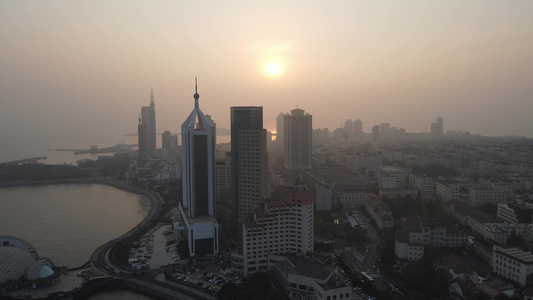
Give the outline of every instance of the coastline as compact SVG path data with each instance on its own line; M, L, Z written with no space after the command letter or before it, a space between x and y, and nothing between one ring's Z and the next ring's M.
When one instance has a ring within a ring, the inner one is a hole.
M114 239L96 247L86 262L80 266L68 269L68 271L79 270L89 268L100 270L95 264L98 259L99 255L103 249L111 249L117 241L128 238L133 235L149 226L159 215L165 203L159 195L151 190L141 189L119 182L114 182L104 179L87 178L89 179L68 179L56 180L4 182L0 183L0 188L7 187L17 187L47 185L76 184L101 184L139 195L146 199L149 204L148 214L137 224L130 229ZM0 299L19 299L21 295L29 295L33 299L38 299L61 298L59 294L74 296L76 299L76 294L83 293L83 280L76 276L75 272L67 273L60 276L64 279L59 281L53 286L44 286L35 290L23 288L14 293L9 293L4 295L0 295ZM114 282L116 286L136 291L137 289L131 287L124 284L119 280ZM142 292L150 294L146 287ZM158 295L154 290L154 296L162 297Z
M150 213L153 209L163 205L165 203L160 196L156 193L152 191L144 189L137 188L124 183L100 179L89 178L87 179L65 179L57 180L35 181L28 181L6 182L0 182L0 188L7 187L30 186L49 185L72 184L101 184L106 185L125 191L133 193L140 195L144 197L148 200L150 204L150 208L149 212L145 218L139 222L138 226L147 223Z

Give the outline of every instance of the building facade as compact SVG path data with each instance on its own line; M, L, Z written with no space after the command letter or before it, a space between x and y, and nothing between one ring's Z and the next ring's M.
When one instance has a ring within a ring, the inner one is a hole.
M219 249L218 236L218 224L215 218L215 190L214 163L216 139L216 128L213 122L199 109L199 95L196 91L194 95L195 102L193 110L181 127L182 143L182 160L183 202L179 207L182 218L182 224L186 227L187 237L190 256L218 253Z
M141 116L139 121L138 132L139 158L145 158L149 156L156 151L156 126L155 107L153 90L151 90L150 101L150 106L143 106L141 109Z
M533 273L533 256L530 251L523 251L516 248L505 248L497 246L494 246L493 257L493 271L499 276L513 281L517 283L522 287L526 286L528 276Z
M489 188L469 188L468 197L468 204L472 206L477 207L482 206L487 203L505 203L507 199L505 190L501 190Z
M312 167L312 161L311 157L312 151L312 116L299 108L292 110L290 115L288 114L284 116L284 150L285 168L290 171L297 169L308 169Z
M438 199L446 201L459 200L460 194L460 185L459 183L449 182L436 182L435 186L436 188L436 195Z
M379 154L368 154L356 153L354 159L355 157L354 166L354 170L357 171L367 170L370 168L381 168L383 165L383 157Z
M261 200L261 208L251 211L250 217L246 220L240 220L239 224L242 234L242 252L234 252L231 256L231 265L233 270L247 276L259 272L266 272L268 268L268 254L277 254L296 253L305 254L313 251L313 225L314 221L313 214L314 190L303 186L297 186L290 189L285 189L282 198L272 198Z
M260 200L264 199L270 196L271 189L268 168L268 157L266 145L266 131L263 127L263 112L262 107L231 107L231 149L232 185L233 209L235 222L246 219L251 211L261 209Z
M345 300L353 299L351 287L339 276L337 267L314 262L304 256L292 256L268 255L269 269L279 284L275 285L283 288L279 293L286 295L289 300L299 300L303 299L314 300Z
M229 152L225 153L223 161L222 159L215 161L215 198L216 202L224 202L231 199L231 156Z

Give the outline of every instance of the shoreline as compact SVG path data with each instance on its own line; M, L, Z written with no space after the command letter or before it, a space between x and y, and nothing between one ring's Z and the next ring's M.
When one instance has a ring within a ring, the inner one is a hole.
M158 194L150 190L142 189L131 186L124 183L110 181L103 179L87 178L89 179L67 179L57 180L33 181L1 182L0 188L49 185L74 184L101 184L139 195L146 199L149 204L149 208L145 217L138 223L125 232L121 234L111 241L109 241L95 248L87 261L80 266L72 268L68 268L68 271L83 269L88 267L99 270L94 264L97 259L99 253L103 248L114 244L118 241L129 238L132 235L148 227L159 215L165 203ZM34 299L48 299L51 294L57 296L57 292L66 294L73 291L81 292L82 287L81 282L69 287L62 287L61 291L52 292L48 290L45 295L40 293L39 289L31 291L27 290L23 292L32 295ZM0 295L0 299L15 299L11 293ZM139 290L126 286L122 287L139 292ZM152 294L146 288L141 292ZM155 290L152 295L161 297Z

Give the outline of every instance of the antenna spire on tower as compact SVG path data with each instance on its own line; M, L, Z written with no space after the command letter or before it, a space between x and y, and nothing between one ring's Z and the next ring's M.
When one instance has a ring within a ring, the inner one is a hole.
M195 102L195 108L198 108L199 106L198 102L199 96L199 94L197 92L197 77L195 77L195 92L194 96Z

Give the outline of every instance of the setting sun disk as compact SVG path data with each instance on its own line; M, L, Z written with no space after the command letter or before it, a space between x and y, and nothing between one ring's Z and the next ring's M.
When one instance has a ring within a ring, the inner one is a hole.
M266 69L267 73L272 76L274 76L280 74L282 67L279 63L273 62L268 64L267 63Z

